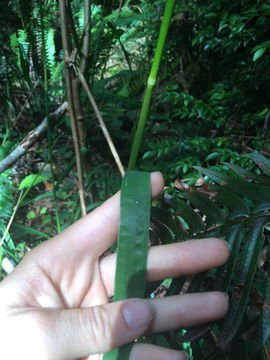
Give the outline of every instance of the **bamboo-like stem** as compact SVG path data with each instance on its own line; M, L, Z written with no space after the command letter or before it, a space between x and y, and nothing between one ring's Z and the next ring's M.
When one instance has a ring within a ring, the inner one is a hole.
M82 48L81 54L82 54L80 66L80 69L82 73L83 74L87 73L86 72L89 59L90 46L91 28L91 5L92 1L90 0L85 0L84 3L84 32Z
M69 63L70 58L71 54L71 48L70 39L68 31L67 5L66 0L60 0L59 4L60 6L61 29L62 31L62 42L64 53L65 72L66 76L67 92L68 101L69 105L70 115L72 134L75 152L76 162L78 177L78 191L80 200L82 215L85 216L86 214L86 207L84 197L84 191L83 180L81 159L80 154L80 150L76 120L76 116L73 99L72 74L73 70Z
M81 48L79 38L78 38L75 26L74 21L72 14L72 10L70 0L67 0L67 12L69 20L70 29L74 42L76 49L78 53L79 57L81 57Z
M154 87L155 86L159 69L163 51L166 40L169 27L173 11L175 0L167 0L160 30L156 49L152 65L148 79L143 101L136 131L135 136L132 147L128 168L129 171L135 168L136 163L142 140L146 121L148 116L152 95Z
M81 82L86 92L90 102L92 106L99 123L105 138L107 142L115 161L121 175L122 176L124 176L125 172L125 171L119 156L113 142L108 130L99 110L95 100L93 96L85 78L81 71L77 68L78 75Z
M41 25L41 29L42 51L43 62L44 76L44 82L45 104L45 112L47 119L47 123L48 145L48 160L49 160L52 179L53 191L53 199L55 211L56 224L57 228L57 232L60 233L61 229L60 214L59 216L57 197L55 186L55 176L53 167L53 163L52 140L52 134L50 125L49 106L49 99L48 95L49 87L48 79L47 62L46 46L45 41L44 25L43 6L41 1L39 7L40 11Z

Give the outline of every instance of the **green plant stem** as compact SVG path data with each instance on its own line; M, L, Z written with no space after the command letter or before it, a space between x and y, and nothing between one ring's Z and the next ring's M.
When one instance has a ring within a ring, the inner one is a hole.
M40 2L39 5L41 24L42 51L43 62L44 76L44 82L45 104L45 112L47 119L47 123L48 145L48 158L50 165L51 172L52 178L53 192L53 196L55 212L57 231L59 234L61 231L61 226L59 213L58 208L57 198L55 186L55 178L53 166L52 143L52 134L50 124L49 102L48 93L48 82L47 61L46 46L45 42L45 38L44 27L45 29L44 21L44 17L42 5L42 2Z
M156 49L149 77L148 76L147 84L142 105L135 136L132 147L128 168L128 170L133 170L135 167L138 155L140 149L145 126L149 111L153 90L156 83L158 73L163 52L172 15L175 2L175 0L167 0L160 30Z
M23 193L23 191L22 190L19 196L16 204L13 211L12 215L10 219L3 235L0 241L0 247L1 247L8 233L13 221L19 206L19 204L20 204Z

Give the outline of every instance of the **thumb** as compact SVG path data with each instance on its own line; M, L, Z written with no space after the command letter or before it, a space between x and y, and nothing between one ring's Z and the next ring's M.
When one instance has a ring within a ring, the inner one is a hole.
M55 318L50 322L53 326L52 347L54 350L55 359L71 359L78 358L100 353L104 353L128 343L144 333L150 325L154 317L150 304L146 300L136 299L131 299L88 308L60 310L51 310L50 314Z

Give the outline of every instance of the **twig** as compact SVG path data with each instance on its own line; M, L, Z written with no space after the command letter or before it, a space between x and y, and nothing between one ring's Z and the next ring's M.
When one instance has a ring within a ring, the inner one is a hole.
M29 132L20 145L19 145L8 155L0 162L0 174L12 165L22 156L23 156L32 145L45 131L47 127L48 121L46 116L41 123L33 130ZM50 114L50 119L57 119L61 117L65 112L67 110L68 104L69 103L65 102L57 108L54 112Z
M114 145L105 123L98 108L95 100L88 85L84 76L80 70L80 69L76 68L77 73L80 80L85 90L90 101L101 128L103 132L105 138L108 144L115 161L121 175L122 176L124 176L125 172L124 168L121 161L116 149Z

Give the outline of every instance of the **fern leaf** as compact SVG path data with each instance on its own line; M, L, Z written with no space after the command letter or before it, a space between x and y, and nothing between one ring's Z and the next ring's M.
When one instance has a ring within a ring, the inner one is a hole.
M253 160L261 169L266 175L270 175L270 160L257 151L256 151L252 153L245 156Z
M240 196L230 189L229 189L225 186L214 185L212 188L217 194L214 198L216 203L217 202L222 205L227 207L230 211L229 212L229 219L232 219L236 217L246 217L250 214L250 210L245 200L240 197Z
M201 217L189 206L187 205L185 201L179 199L177 202L177 206L176 215L181 217L188 224L190 232L193 233L201 232L205 229L205 225L204 224Z
M178 218L174 216L173 215L170 210L166 209L156 208L158 207L152 207L152 214L153 218L154 218L166 225L170 230L174 237L174 239L178 239L177 240L185 238L186 236L185 232L184 232L180 222Z
M237 263L240 246L245 235L244 231L240 232L242 225L242 223L237 223L239 224L234 224L230 229L229 233L226 237L226 241L227 241L231 250L230 257L228 262L226 266L227 269L226 274L224 278L224 291L228 291L229 286L235 270L236 264Z
M266 285L266 297L264 303L262 312L260 316L259 322L257 328L258 328L257 332L258 336L257 343L255 349L256 352L258 352L266 342L270 335L270 279L268 278Z
M261 175L257 175L237 165L224 162L224 164L234 171L236 174L245 179L252 179L259 183L267 185L268 183L269 185L269 178L266 177Z
M206 215L206 223L209 227L213 225L220 224L224 222L225 217L220 208L212 201L205 195L197 191L193 191L192 193L187 193L189 192L182 193L182 196L189 201L192 205L198 209L204 214Z
M244 180L239 177L234 177L223 174L215 170L206 169L196 166L195 168L216 182L221 185L225 185L233 191L254 201L254 202L258 202L264 200L270 200L270 187L268 182L268 186L264 186L248 182Z
M256 268L258 259L264 240L262 233L263 228L269 219L267 217L256 219L250 223L251 227L248 238L247 238L240 266L239 267L240 271L235 277L235 283L242 288L241 294L236 294L231 298L229 312L225 319L218 343L220 347L226 346L232 339L236 333L239 327L247 305L249 297L251 286Z

